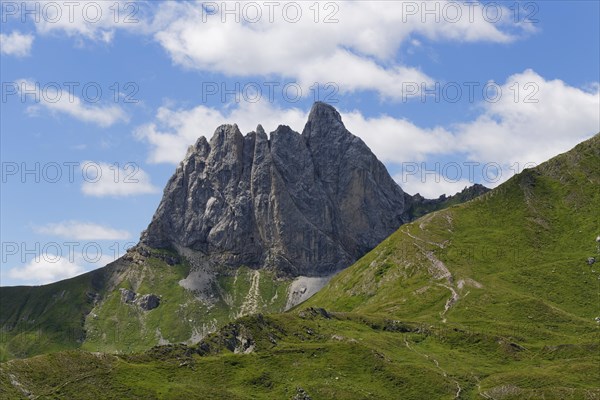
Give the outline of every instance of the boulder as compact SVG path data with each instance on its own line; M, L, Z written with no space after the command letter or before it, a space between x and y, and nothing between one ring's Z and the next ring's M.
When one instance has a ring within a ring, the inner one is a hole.
M136 297L136 293L133 291L126 289L121 288L120 290L121 294L121 301L126 304L130 304L134 301Z
M312 399L304 389L300 387L298 387L296 391L296 393L292 398L292 400L310 400Z
M157 296L153 294L148 294L141 296L136 300L136 304L142 309L146 311L149 311L156 308L160 305L160 298Z
M589 265L593 265L596 261L595 257L589 257L587 260L587 264Z

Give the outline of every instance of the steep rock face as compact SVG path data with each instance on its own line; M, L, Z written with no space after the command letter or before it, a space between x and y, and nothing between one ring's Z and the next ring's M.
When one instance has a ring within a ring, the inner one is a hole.
M375 246L409 219L407 208L411 199L391 178L384 166L361 140L346 130L339 114L334 108L323 103L314 103L302 135L285 126L280 126L268 137L260 125L256 131L243 136L236 125L224 125L218 128L209 143L203 136L190 149L165 188L163 198L148 228L142 235L141 242L151 247L183 247L200 253L213 263L232 267L244 265L254 268L271 268L293 276L302 275L321 276L346 267Z

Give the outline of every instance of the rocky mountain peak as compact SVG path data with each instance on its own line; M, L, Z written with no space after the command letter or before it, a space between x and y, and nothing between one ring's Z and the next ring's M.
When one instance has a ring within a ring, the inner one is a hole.
M288 275L322 276L346 267L375 246L409 219L406 195L390 176L383 165L360 139L347 131L337 110L328 104L317 102L313 106L301 135L286 125L280 125L268 138L262 126L244 136L236 124L219 126L209 142L201 137L190 149L187 156L168 183L162 200L147 230L142 233L141 242L151 247L166 247L197 254L208 263L234 268L243 265L253 268L270 268Z
M243 140L243 136L238 127L237 124L225 124L218 127L215 131L210 141L211 147L221 146L227 143Z
M256 134L259 135L265 135L266 137L266 133L262 125L260 124L259 123L256 129Z
M350 134L344 127L340 113L332 106L322 102L315 102L310 111L307 122L303 130L302 134L308 142L317 139L332 139L337 136Z
M191 157L196 154L200 156L200 157L204 157L208 154L210 150L210 146L205 136L200 136L195 144L188 147L186 155L183 162Z
M337 110L332 106L326 103L318 101L314 103L309 113L307 124L317 123L318 124L322 123L337 124L343 124L341 116Z

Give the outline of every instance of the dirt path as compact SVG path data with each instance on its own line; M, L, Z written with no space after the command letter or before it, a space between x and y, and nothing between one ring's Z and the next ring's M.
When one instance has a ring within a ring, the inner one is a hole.
M445 247L444 243L438 243L429 241L418 237L413 235L409 232L404 230L401 231L413 239L429 244L436 246L440 248L444 248Z
M260 272L257 270L252 272L251 285L248 293L245 298L240 310L238 317L250 314L256 313L258 309L258 304L260 295L259 291L260 277Z
M450 308L458 301L460 297L454 288L450 286L442 284L438 284L438 285L447 289L451 291L451 297L447 300L445 304L444 309L440 314L442 318L442 322L446 323L446 320L445 315Z
M433 252L421 249L421 251L426 258L430 261L433 268L433 275L435 279L445 279L449 284L453 284L453 278L451 273L444 263L436 257Z
M460 298L460 297L454 283L454 279L450 271L443 262L436 257L433 251L429 251L416 242L414 244L427 259L429 262L428 270L434 280L445 280L447 284L439 283L435 283L439 286L441 286L447 289L451 292L451 297L445 302L444 310L440 312L440 317L442 318L442 322L446 322L445 315L448 311ZM402 231L410 237L419 241L432 244L437 246L443 248L443 245L426 241L419 238L405 231Z

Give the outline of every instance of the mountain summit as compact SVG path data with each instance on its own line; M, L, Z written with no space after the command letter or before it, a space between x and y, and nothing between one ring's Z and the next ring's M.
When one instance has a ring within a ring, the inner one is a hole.
M331 106L318 101L313 106L301 135L287 126L279 126L268 138L261 126L243 137L236 124L218 127L209 143L203 136L192 146L165 188L163 198L148 228L142 235L142 243L154 248L173 248L180 252L196 252L207 261L218 265L235 267L243 265L253 268L268 268L293 276L304 275L321 276L345 268L375 246L409 219L406 202L407 196L391 177L384 166L361 140L346 129L338 112Z

